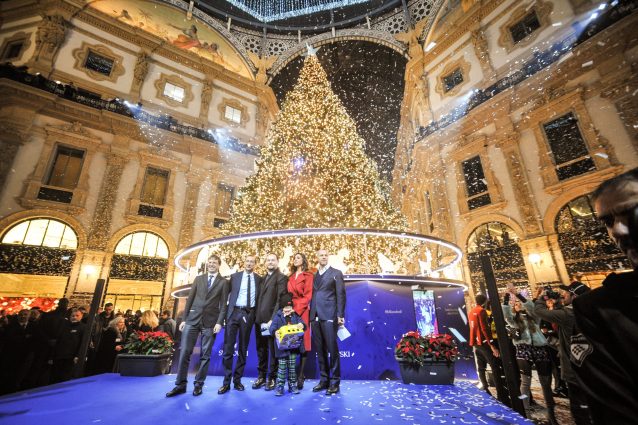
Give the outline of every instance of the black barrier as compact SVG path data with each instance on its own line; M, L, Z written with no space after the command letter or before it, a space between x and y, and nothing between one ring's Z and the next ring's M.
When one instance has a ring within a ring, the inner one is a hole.
M511 407L526 418L525 408L521 399L518 385L517 370L514 365L515 359L515 354L510 350L509 338L506 329L504 316L501 305L493 269L489 256L481 255L481 266L485 277L485 281L489 298L492 306L492 316L494 320L498 339L499 349L504 371L511 404ZM493 373L498 373L494 370Z
M106 283L106 279L97 279L96 286L93 295L86 325L87 326L83 336L80 348L77 369L82 375L86 365L88 349L92 336L98 309L102 300Z

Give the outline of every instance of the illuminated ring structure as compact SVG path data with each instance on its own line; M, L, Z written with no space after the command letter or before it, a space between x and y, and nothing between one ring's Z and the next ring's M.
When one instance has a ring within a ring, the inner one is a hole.
M231 243L263 239L269 239L295 236L299 237L312 236L331 236L356 235L415 240L424 243L434 243L450 250L456 255L451 261L432 270L432 273L440 272L459 263L462 257L462 251L457 245L439 238L419 234L396 231L373 229L347 228L312 228L308 229L290 229L274 230L234 235L204 240L189 246L178 252L174 261L176 267L187 273L187 269L181 265L182 259L193 252L207 246L223 245ZM380 281L418 285L425 285L445 287L454 286L467 290L467 285L461 281L428 276L383 274L347 274L343 277L348 281L355 281L367 280ZM184 297L191 285L185 285L174 289L171 295L178 298Z

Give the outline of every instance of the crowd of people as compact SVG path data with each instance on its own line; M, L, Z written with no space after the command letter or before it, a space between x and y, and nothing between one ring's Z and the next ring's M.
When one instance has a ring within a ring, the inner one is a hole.
M489 363L498 400L509 405L511 401L506 387L501 356L500 344L513 344L516 360L511 366L517 369L521 400L527 410L533 402L530 387L533 368L537 372L546 407L548 423L557 424L554 397L568 397L572 418L577 425L600 424L625 424L638 423L638 363L634 353L638 345L638 167L605 182L593 193L596 215L606 227L611 238L628 258L633 270L625 273L612 273L605 278L601 287L593 290L582 282L582 274L576 274L569 285L561 285L556 288L548 286L539 288L533 299L528 299L511 285L500 301L490 303L484 294L476 294L474 307L469 313L470 333L469 344L473 347L478 374L483 388L490 393L486 370ZM495 308L500 303L508 328L508 341L499 341L493 331L489 309ZM552 392L552 375L556 386Z
M69 307L69 299L61 298L55 309L49 312L42 312L39 308L23 309L12 315L6 315L6 311L0 311L0 395L69 380L73 378L100 373L112 372L115 366L116 354L123 349L127 336L136 331L152 331L161 330L174 337L177 323L171 317L171 311L163 311L160 318L151 310L133 312L129 309L124 313L114 311L113 303L107 303L97 316L91 333L87 350L87 362L80 362L82 340L87 330L88 313L85 307Z

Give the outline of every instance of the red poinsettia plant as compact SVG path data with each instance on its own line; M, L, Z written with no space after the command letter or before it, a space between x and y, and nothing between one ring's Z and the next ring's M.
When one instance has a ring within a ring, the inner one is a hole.
M450 334L440 334L423 336L417 331L410 331L403 335L395 348L395 356L398 360L412 363L416 363L420 365L428 361L444 361L448 363L455 361L458 356L458 347Z
M174 342L166 332L159 331L151 332L145 332L137 331L130 335L130 336L124 347L127 353L132 354L147 355L171 353L173 350Z

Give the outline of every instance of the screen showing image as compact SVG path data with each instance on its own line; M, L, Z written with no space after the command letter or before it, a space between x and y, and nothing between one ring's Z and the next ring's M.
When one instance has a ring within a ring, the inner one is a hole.
M416 316L417 328L421 335L425 335L438 334L438 322L436 316L436 312L434 298L434 291L430 290L415 290L413 293L413 297Z

